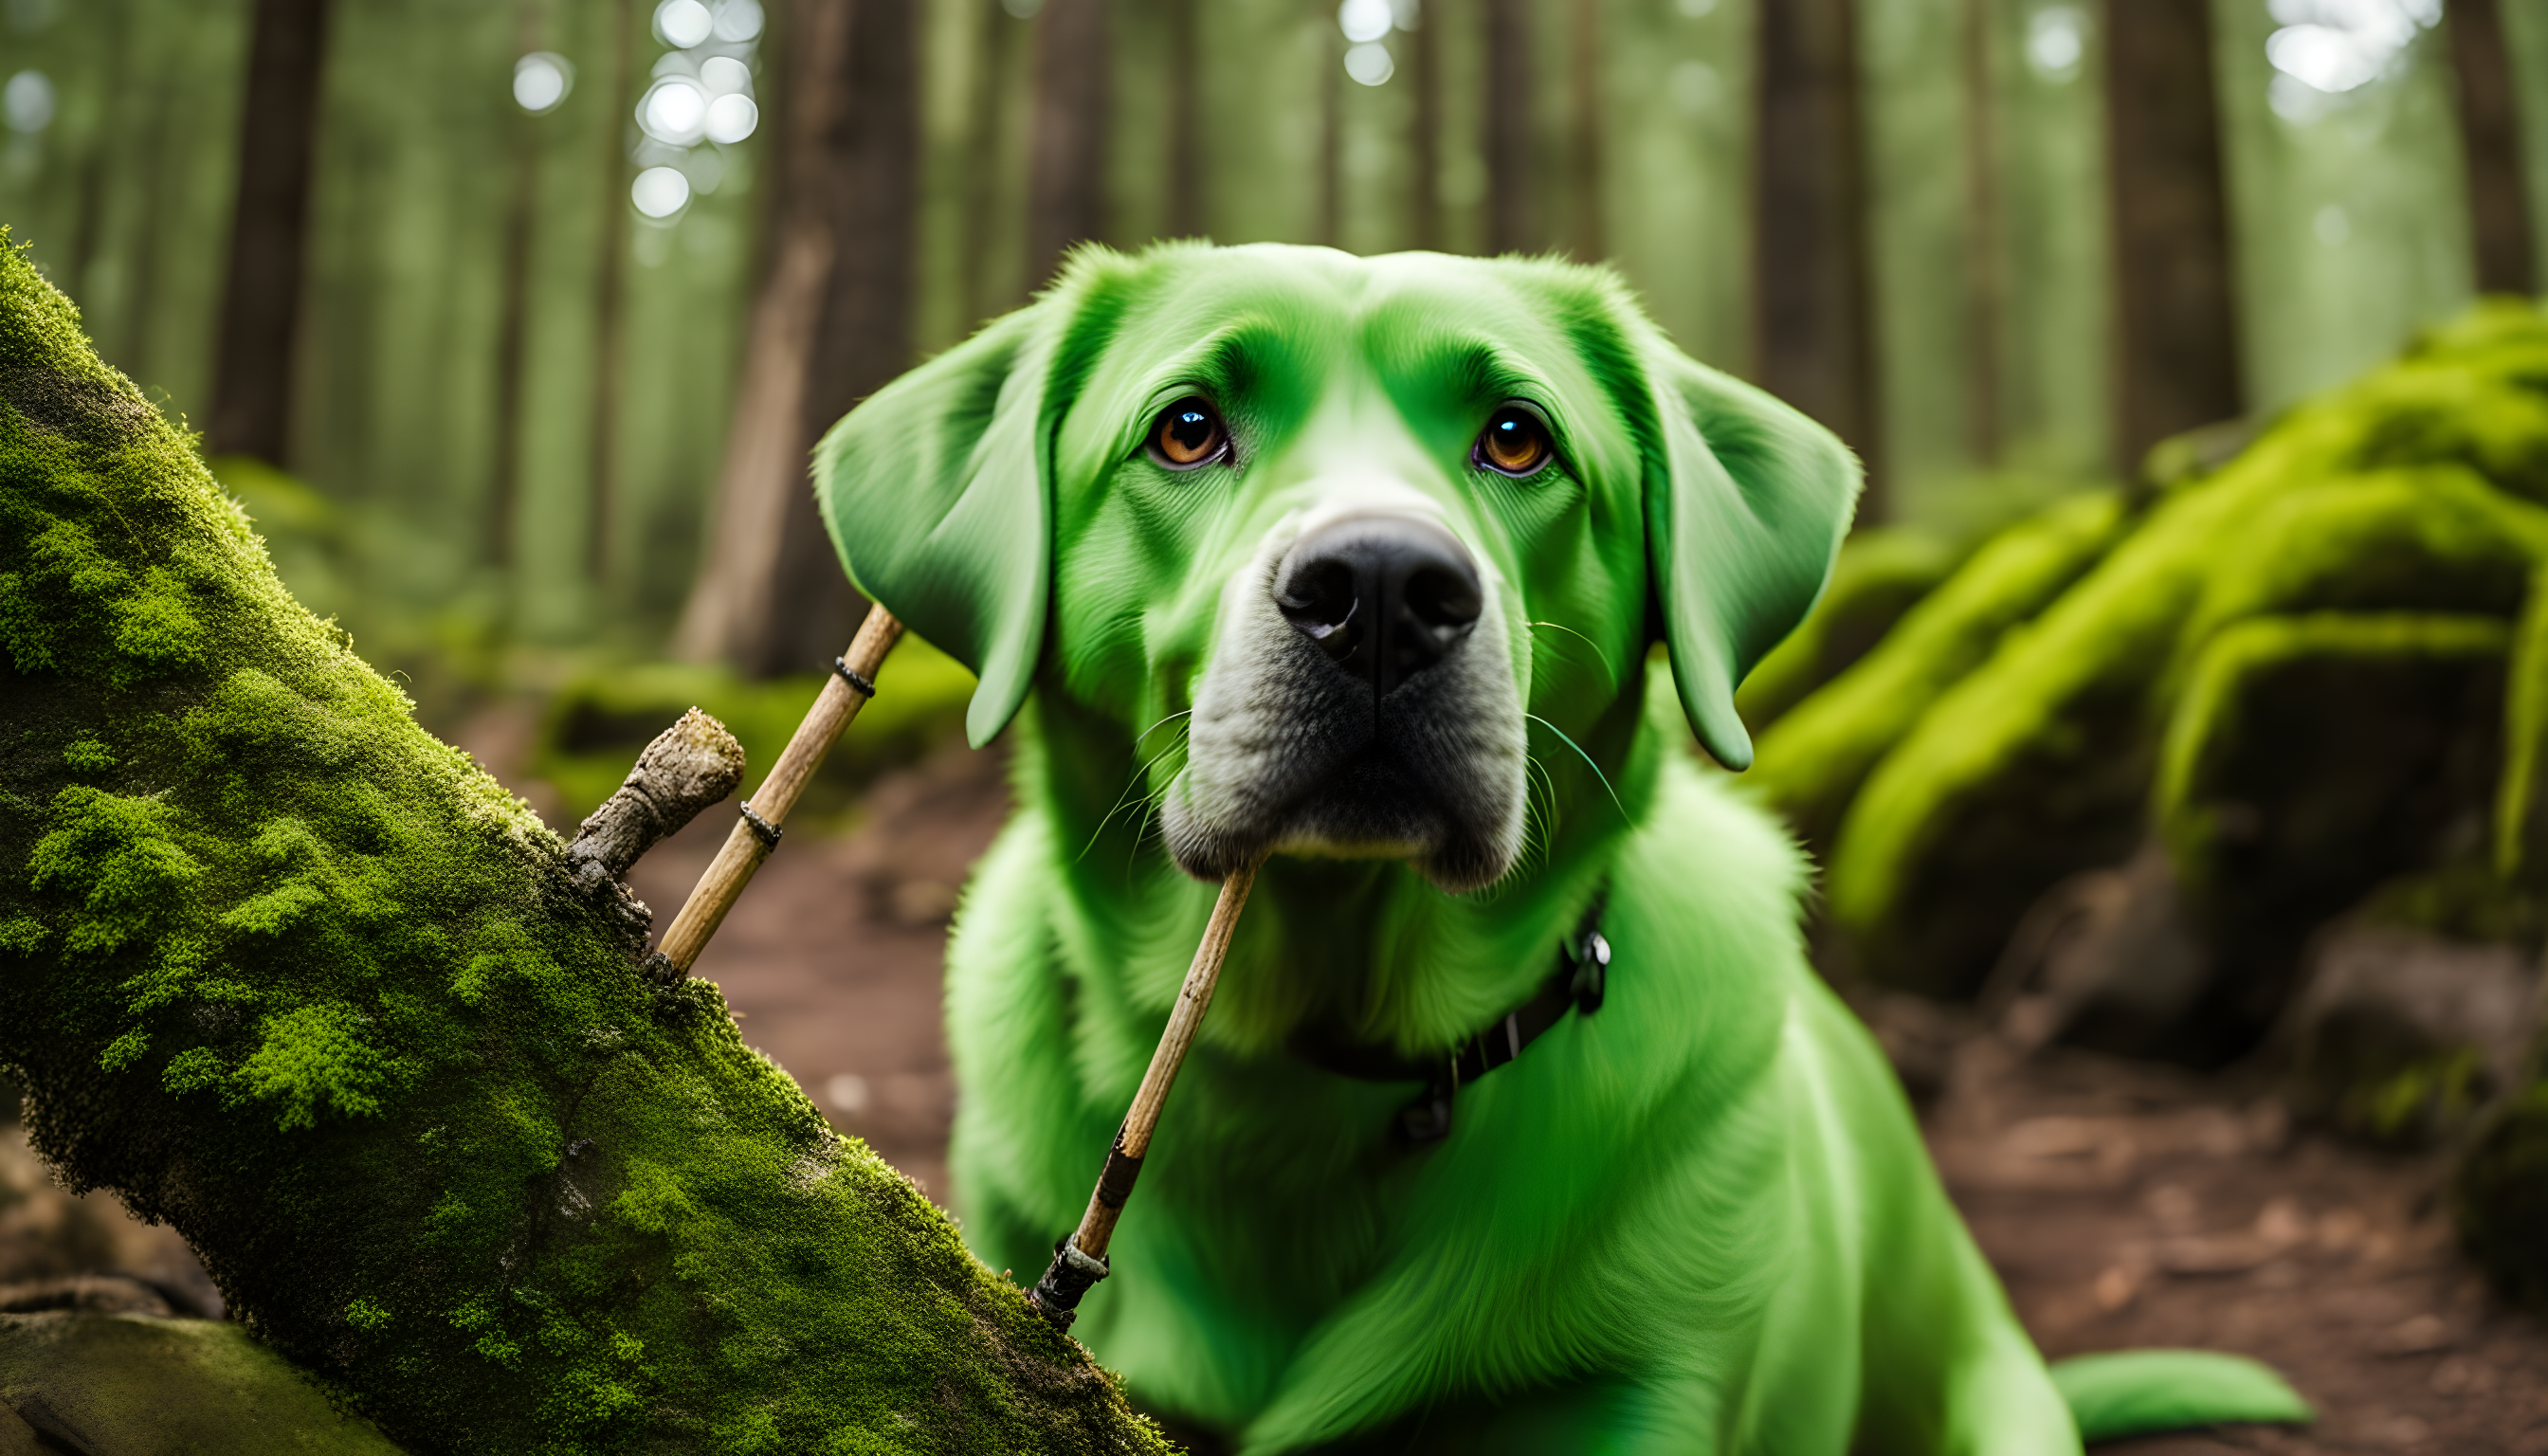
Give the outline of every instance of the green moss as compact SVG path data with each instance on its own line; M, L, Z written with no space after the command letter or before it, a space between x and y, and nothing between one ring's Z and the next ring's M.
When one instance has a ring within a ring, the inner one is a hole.
M2009 629L2029 619L2097 561L2121 533L2124 517L2116 497L2095 494L2066 500L1999 535L1980 549L1932 595L1910 609L1878 646L1771 728L1761 739L1755 769L1765 790L1812 842L1828 843L1847 805L1868 773L1948 687L1986 659Z
M1907 527L1887 527L1857 531L1845 541L1823 594L1808 618L1754 668L1737 692L1735 704L1755 738L1797 702L1865 656L1903 616L1951 575L1963 556L1952 541L1934 532Z
M285 592L241 511L178 434L87 350L70 308L15 250L0 246L0 1064L26 1085L35 1141L75 1187L106 1187L186 1234L257 1338L322 1377L393 1435L429 1450L502 1452L883 1449L1158 1450L1105 1376L966 1253L952 1224L862 1144L837 1138L787 1075L746 1046L712 985L651 993L609 918L561 889L562 846L518 800L412 722L408 701Z
M2548 568L2542 568L2531 580L2508 670L2503 773L2495 806L2493 851L2496 872L2533 892L2548 892Z
M2548 495L2548 327L2534 311L2490 309L2426 340L2409 359L2292 411L2223 469L2173 486L2103 559L1970 670L1932 650L1948 666L1923 681L1891 641L1861 665L1870 679L1889 669L1912 681L1877 692L1846 676L1796 709L1763 746L1763 762L1807 766L1774 771L1774 790L1808 826L1834 818L1833 799L1846 800L1831 858L1830 906L1877 976L1945 995L1970 989L2027 904L2062 874L2123 859L2148 826L2163 737L2195 668L2214 639L2251 616L2320 612L2438 613L2512 617L2548 545L2548 517L2533 503ZM1885 721L1906 699L1917 722L1902 730ZM1922 611L1941 606L1957 586L1952 582Z
M2322 612L2251 617L2222 630L2206 643L2170 717L2153 796L2153 812L2181 884L2197 898L2218 898L2226 804L2239 809L2230 839L2250 842L2263 832L2250 824L2260 770L2237 760L2280 759L2283 767L2316 750L2291 718L2350 714L2337 730L2359 733L2402 704L2416 727L2446 713L2451 694L2433 688L2463 663L2486 680L2500 680L2511 631L2503 621L2483 616ZM2384 770L2404 768L2421 781L2435 777L2428 765L2397 765L2402 753L2379 754L2372 743L2348 744L2338 754L2360 767L2332 783L2317 762L2298 766L2290 787L2317 800L2307 835L2352 843L2362 827L2330 825L2348 791L2377 778ZM2341 675L2330 689L2295 689L2294 669Z

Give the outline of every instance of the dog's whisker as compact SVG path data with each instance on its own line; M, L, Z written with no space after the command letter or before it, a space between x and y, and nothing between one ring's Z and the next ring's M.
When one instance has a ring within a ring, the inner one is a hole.
M1525 718L1546 728L1569 746L1590 768L1610 797L1624 820L1630 818L1603 771L1573 739L1547 720L1531 713L1523 713Z
M1163 725L1181 718L1190 718L1193 710L1189 708L1163 717L1146 728L1135 739L1133 746L1137 752L1142 743L1154 732Z
M1150 769L1167 756L1186 746L1185 740L1181 739L1138 767L1131 776L1115 804L1101 820L1074 862L1083 861L1118 814L1135 802L1148 804L1165 791L1163 787L1145 792L1138 801L1133 798L1135 787L1145 782Z
M1534 755L1524 754L1527 790L1524 801L1524 819L1521 846L1503 879L1508 879L1521 873L1535 856L1541 865L1551 863L1556 832L1557 802L1554 781L1544 764ZM1540 792L1544 788L1547 796L1544 803Z
M1581 631L1552 621L1541 621L1533 620L1522 623L1527 628L1547 628L1567 633L1582 641L1592 650L1594 662L1601 668L1609 690L1616 691L1618 684L1618 676L1607 661L1598 644Z
M1128 855L1127 873L1131 873L1138 862L1142 849L1155 831L1163 844L1165 839L1164 827L1158 812L1176 776L1174 772L1160 777L1155 787L1144 793L1138 801L1140 816L1136 824L1133 844ZM1179 749L1190 749L1190 737L1180 739L1151 760L1143 772Z

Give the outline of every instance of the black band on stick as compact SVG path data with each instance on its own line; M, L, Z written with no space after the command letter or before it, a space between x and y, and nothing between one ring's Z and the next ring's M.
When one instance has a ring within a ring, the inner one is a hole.
M872 698L877 691L872 681L847 666L846 657L835 657L832 671L851 687L866 698Z
M1087 1291L1111 1272L1107 1258L1090 1256L1078 1249L1070 1237L1056 1242L1054 1257L1042 1279L1030 1293L1029 1299L1057 1328L1066 1330L1075 1320L1076 1309Z
M1126 1154L1119 1144L1109 1150L1096 1191L1096 1200L1108 1208L1121 1209L1128 1199L1140 1172L1142 1157Z
M748 800L740 804L741 816L758 840L768 849L775 850L783 834L782 828L771 823L752 807Z

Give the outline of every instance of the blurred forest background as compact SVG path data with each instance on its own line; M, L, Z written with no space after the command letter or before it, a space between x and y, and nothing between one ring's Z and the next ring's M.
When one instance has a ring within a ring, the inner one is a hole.
M2130 477L2154 440L2223 419L2257 418L2378 363L2483 289L2530 292L2548 236L2548 11L2489 0L4 0L0 220L78 305L107 357L199 430L303 597L339 620L444 723L489 692L570 687L602 665L678 661L658 697L820 670L855 612L801 484L805 446L859 397L1031 294L1071 242L1184 236L1478 252L1550 249L1616 264L1688 352L1769 385L1840 429L1872 467L1869 516L1964 538L2066 492Z

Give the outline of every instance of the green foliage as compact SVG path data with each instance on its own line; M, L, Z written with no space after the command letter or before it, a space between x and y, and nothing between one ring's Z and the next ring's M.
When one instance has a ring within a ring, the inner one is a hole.
M561 887L561 843L511 794L413 724L407 699L284 592L238 505L216 486L188 444L87 351L71 310L15 251L0 246L0 1062L26 1085L36 1141L73 1185L114 1187L140 1215L171 1221L199 1248L242 1322L406 1441L447 1451L812 1450L843 1436L986 1450L1153 1448L1107 1379L963 1250L953 1225L862 1144L836 1137L786 1074L746 1046L711 985L650 993L610 922Z

